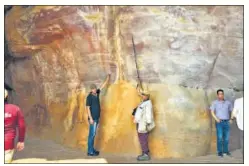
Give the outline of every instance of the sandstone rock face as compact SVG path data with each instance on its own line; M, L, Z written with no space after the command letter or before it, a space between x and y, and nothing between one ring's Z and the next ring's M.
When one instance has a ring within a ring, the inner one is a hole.
M150 89L156 123L156 127L150 135L149 144L152 156L157 157L184 157L204 155L215 150L215 133L208 108L210 103L215 99L215 91L219 88L224 88L227 98L232 101L236 98L243 96L243 7L237 6L81 6L41 6L24 8L20 7L13 7L6 17L5 27L8 44L12 56L19 60L13 61L6 69L6 81L13 86L16 91L12 96L13 102L17 104L23 109L28 126L28 134L47 139L52 139L67 146L86 150L87 145L88 127L87 116L85 108L85 99L89 92L89 85L93 83L100 84L108 73L111 73L111 80L108 87L101 93L101 104L102 108L100 124L96 144L101 151L126 155L136 155L141 151L135 128L131 118L132 111L140 101L135 88L137 77L132 42L133 35L137 54L139 71L143 84Z

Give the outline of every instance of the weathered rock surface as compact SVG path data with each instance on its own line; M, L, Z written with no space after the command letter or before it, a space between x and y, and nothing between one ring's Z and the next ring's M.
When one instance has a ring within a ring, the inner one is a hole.
M27 123L29 134L56 141L71 147L86 149L88 129L85 101L91 83L100 84L108 73L112 74L110 84L104 91L101 96L102 111L99 132L96 143L99 149L106 152L125 154L138 154L140 149L134 125L131 118L131 112L140 100L135 89L137 76L131 38L134 37L138 60L139 72L143 82L150 90L154 108L154 112L157 126L150 136L150 147L152 155L156 157L183 157L204 155L215 149L215 137L210 115L207 109L211 101L215 99L215 92L217 88L225 88L225 92L229 100L233 101L235 98L243 95L243 7L235 6L115 6L40 6L23 8L19 6L11 8L6 17L6 37L11 54L16 59L25 58L14 61L6 68L6 80L15 88L16 93L12 95L13 102L17 104L24 110Z

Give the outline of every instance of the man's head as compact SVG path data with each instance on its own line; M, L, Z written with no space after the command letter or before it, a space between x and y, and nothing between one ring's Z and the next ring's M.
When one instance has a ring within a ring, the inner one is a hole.
M97 86L95 84L91 84L90 87L92 93L96 93L97 91Z
M217 96L219 100L224 100L224 91L222 89L218 89L217 92Z

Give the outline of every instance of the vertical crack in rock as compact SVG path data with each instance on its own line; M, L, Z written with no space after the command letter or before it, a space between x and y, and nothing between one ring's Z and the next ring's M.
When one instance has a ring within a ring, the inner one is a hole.
M211 78L215 65L218 58L221 52L220 50L219 53L216 55L212 64L212 66L209 72L208 73L208 77L206 86L203 88L205 92L205 98L208 99L207 90L209 87L210 78ZM207 102L209 101L207 100L206 100Z
M122 55L121 56L122 51L121 48L120 33L119 20L118 10L118 6L113 6L111 7L112 19L114 19L114 25L113 23L114 29L113 43L114 49L114 55L117 61L118 67L118 80L120 81L124 80L123 62Z
M212 134L212 122L213 122L211 114L209 110L209 101L208 97L207 90L209 86L210 79L212 74L217 60L219 56L221 51L219 51L219 52L215 57L211 68L209 72L208 73L208 78L206 86L203 88L205 95L204 93L205 97L205 100L204 98L206 105L206 112L207 110L210 117L210 126L211 132ZM211 133L210 135L210 139L212 139L212 135ZM211 149L211 143L212 143L210 140L210 146L209 146Z

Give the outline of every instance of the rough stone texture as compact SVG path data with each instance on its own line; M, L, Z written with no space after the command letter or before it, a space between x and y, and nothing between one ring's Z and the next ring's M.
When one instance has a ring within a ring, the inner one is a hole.
M15 88L16 93L12 94L13 102L21 106L25 113L29 134L56 141L67 146L86 149L88 129L85 101L91 83L101 84L108 72L112 74L110 84L104 91L101 96L102 111L99 132L97 139L97 145L99 149L105 152L136 155L140 150L134 124L131 119L131 113L133 109L139 102L139 98L135 89L136 79L136 70L131 39L133 35L138 56L138 64L140 75L144 84L151 92L157 126L150 136L150 147L152 155L156 157L184 157L205 155L211 151L215 152L215 134L210 115L207 109L211 101L215 99L215 92L217 88L225 88L227 97L232 101L236 98L243 95L243 7L239 6L83 6L54 6L18 7L14 6L7 14L5 23L6 37L11 54L16 59L6 69L6 80Z

